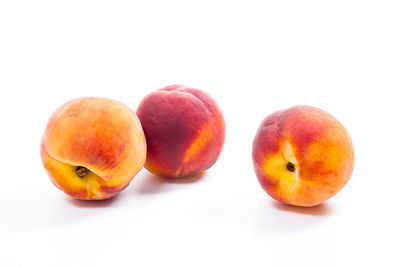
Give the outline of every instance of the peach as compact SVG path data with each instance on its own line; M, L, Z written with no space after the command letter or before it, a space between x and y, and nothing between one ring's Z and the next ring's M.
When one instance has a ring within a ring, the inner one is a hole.
M191 88L181 85L172 85L151 93L142 100L137 110L137 115L141 121L146 138L148 148L145 168L154 174L165 177L173 178L191 175L210 168L217 160L222 150L225 137L225 122L222 113L215 100L206 93L200 90Z
M262 122L254 139L252 156L256 174L263 189L273 198L284 203L299 206L312 206L320 204L334 195L343 188L351 176L354 164L354 155L352 141L344 126L330 114L318 108L307 106L296 106L285 110L277 111L269 116Z
M41 156L43 164L55 186L62 190L71 197L87 200L97 200L110 198L125 188L144 165L146 154L146 140L140 122L135 113L123 104L117 101L103 98L88 97L69 101L56 110L50 117L41 142Z

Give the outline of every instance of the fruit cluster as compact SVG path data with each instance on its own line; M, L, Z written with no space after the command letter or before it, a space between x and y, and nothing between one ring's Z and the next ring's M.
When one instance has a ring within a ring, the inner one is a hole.
M41 156L43 164L55 186L74 198L86 200L98 200L110 198L123 190L143 167L155 175L171 178L176 178L195 174L211 167L217 160L223 148L225 137L225 122L222 112L214 99L203 91L180 85L172 85L151 93L142 100L135 114L130 108L118 101L102 98L90 97L75 99L64 104L53 113L48 122L41 143ZM336 194L347 182L351 175L354 163L354 153L351 139L346 130L333 116L317 108L306 106L297 106L289 109L276 112L267 117L261 124L253 143L253 160L255 172L262 187L272 198L285 203L300 206L311 206L319 204Z

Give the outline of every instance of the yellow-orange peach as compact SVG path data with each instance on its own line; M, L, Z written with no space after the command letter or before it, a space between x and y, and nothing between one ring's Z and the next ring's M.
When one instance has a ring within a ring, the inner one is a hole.
M253 161L256 174L261 185L268 194L273 198L284 203L299 206L312 206L322 203L334 195L343 188L350 178L352 173L354 162L354 155L352 141L344 126L330 114L318 108L307 106L296 106L285 110L277 111L269 116L261 123L253 143Z
M222 150L225 137L225 122L222 113L214 99L201 90L195 89L180 85L172 85L151 93L142 100L137 110L137 114L142 124L146 138L147 144L147 156L145 168L156 175L172 178L185 176L193 174L209 168L216 162Z
M123 104L117 101L103 98L88 97L69 101L56 110L49 120L41 142L41 156L43 164L49 175L52 182L60 189L70 196L78 199L91 200L107 199L124 189L143 166L146 158L146 142L140 122L135 113Z

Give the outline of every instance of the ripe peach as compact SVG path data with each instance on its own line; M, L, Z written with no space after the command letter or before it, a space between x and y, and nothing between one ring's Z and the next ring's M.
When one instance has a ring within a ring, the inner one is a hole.
M41 142L41 155L42 161L53 183L71 197L88 200L97 200L109 198L118 193L126 187L143 166L146 158L146 142L140 122L135 113L123 104L117 101L103 98L88 97L69 101L56 110L49 120Z
M137 115L141 121L146 138L147 144L147 156L145 168L156 175L172 178L185 176L193 174L209 168L216 162L222 150L225 137L225 122L222 113L214 99L204 92L199 90L180 85L172 85L151 93L142 100L137 110Z
M352 141L344 126L330 114L318 108L307 106L296 106L285 110L277 111L269 116L262 122L253 142L253 161L256 174L261 185L272 198L285 203L300 206L310 206L317 205L325 201L341 190L348 181L352 173L354 162L354 155Z

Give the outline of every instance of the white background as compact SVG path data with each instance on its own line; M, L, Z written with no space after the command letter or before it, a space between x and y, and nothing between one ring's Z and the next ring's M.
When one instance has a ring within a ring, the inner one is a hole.
M399 210L400 164L400 111L398 91L400 87L400 1L167 1L32 1L2 0L0 4L0 163L0 266L367 266L399 266L400 226ZM120 100L135 110L140 100L149 92L176 83L206 90L217 100L224 113L227 125L227 136L224 150L219 160L203 177L168 181L155 177L144 170L139 173L128 188L112 200L100 202L85 202L73 200L52 185L41 163L39 152L40 139L48 119L55 109L72 98L87 96L100 96ZM353 139L356 157L356 163L352 179L342 191L323 205L307 209L281 205L271 199L259 186L252 167L251 144L261 120L271 113L298 104L314 105L330 112L345 125Z

